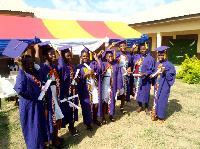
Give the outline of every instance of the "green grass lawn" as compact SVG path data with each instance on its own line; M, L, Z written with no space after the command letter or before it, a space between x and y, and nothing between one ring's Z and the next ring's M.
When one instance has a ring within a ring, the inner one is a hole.
M101 149L118 148L131 149L135 148L137 149L141 148L148 149L172 149L177 148L190 149L200 148L200 127L199 129L200 121L200 85L191 85L184 83L177 79L171 90L166 115L166 121L162 124L158 124L156 121L152 121L150 117L143 112L138 114L134 111L139 107L135 101L126 104L125 107L129 112L129 114L123 115L119 112L120 101L117 101L116 106L116 122L113 123L108 121L108 125L100 127L93 125L94 130L91 132L87 131L83 123L81 109L79 112L79 122L76 123L76 127L80 132L80 136L76 138L72 137L67 129L61 129L58 135L66 139L65 148L77 149L81 148L82 149L96 149L103 148ZM2 99L2 110L0 113L0 148L5 149L21 149L26 148L21 130L19 119L19 109L14 106L14 102L7 102ZM150 109L152 108L153 100L153 90L151 90L150 105ZM11 104L11 106L7 106L7 104Z

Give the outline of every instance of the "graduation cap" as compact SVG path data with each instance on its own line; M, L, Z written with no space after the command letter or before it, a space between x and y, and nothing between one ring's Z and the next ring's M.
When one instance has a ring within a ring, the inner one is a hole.
M102 58L105 58L107 56L105 55L109 53L113 54L114 60L115 58L115 49L106 49L102 55Z
M51 41L46 41L44 42L38 43L38 45L43 46L52 44L49 42Z
M84 46L83 44L84 48L85 49L81 50L89 54L90 54L90 60L92 60L92 51L88 49L85 45Z
M64 46L59 48L59 49L62 53L62 51L68 52L71 52L72 57L73 57L72 48L72 46L70 45L66 45Z
M49 42L51 41L47 41L43 42L37 44L39 45L41 50L42 50L42 54L45 55L49 52L48 51L53 49L55 52L55 50L51 43Z
M157 51L159 53L164 53L164 60L166 57L166 50L171 47L163 46L161 46L155 49L155 51Z
M145 46L145 47L147 51L148 47L147 42L143 42L145 43L141 43L140 42L139 47L143 46ZM139 50L140 48L137 49Z
M162 53L169 48L171 47L163 46L161 46L157 48L154 50L160 53Z
M124 40L121 40L117 42L119 45L122 44L127 44L127 40L126 39L122 39Z
M6 47L2 54L12 58L15 58L22 55L22 52L23 54L26 50L28 46L28 44L21 41L15 39L11 39L11 40Z

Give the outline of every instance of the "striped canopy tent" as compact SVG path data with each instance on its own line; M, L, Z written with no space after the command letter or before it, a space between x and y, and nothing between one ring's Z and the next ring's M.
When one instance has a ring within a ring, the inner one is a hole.
M121 22L94 21L88 21L66 20L54 20L50 19L30 18L25 17L7 16L2 15L0 18L0 49L4 49L8 43L10 39L16 39L25 40L25 42L32 43L34 36L40 37L41 41L50 40L51 42L56 48L63 45L70 44L75 48L75 54L79 53L81 48L83 48L81 44L84 44L93 50L95 50L99 47L104 43L112 42L121 39L128 39L128 43L130 43L137 40L137 41L141 39L148 40L145 35L145 39L142 37L143 35L125 24Z

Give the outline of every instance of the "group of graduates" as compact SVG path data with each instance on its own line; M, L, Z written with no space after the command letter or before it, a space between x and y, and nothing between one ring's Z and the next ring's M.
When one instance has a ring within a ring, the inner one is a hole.
M145 42L138 45L134 44L128 53L126 49L126 40L112 43L106 50L102 50L97 54L86 47L81 51L81 63L75 67L71 64L72 58L72 47L67 45L56 50L50 45L50 42L45 42L34 45L35 53L34 59L28 55L23 55L14 59L19 68L19 72L14 89L19 95L20 99L19 106L20 120L26 145L28 149L40 149L47 148L51 141L56 148L63 148L63 138L58 137L58 129L65 128L67 124L69 132L74 136L78 136L79 131L74 126L75 121L78 121L78 106L79 100L82 108L83 121L86 126L87 130L92 131L92 123L101 126L107 124L106 114L109 114L109 121L114 122L115 108L116 100L121 100L120 110L123 114L127 112L124 108L125 101L130 102L130 94L137 101L139 106L136 112L140 112L144 110L147 114L151 114L152 119L156 120L160 123L164 122L166 108L170 92L170 88L173 84L175 80L176 72L173 64L165 59L165 52L168 47L162 46L154 50L158 51L158 62L155 62L155 59L147 53L147 46ZM154 85L154 103L152 112L148 111L148 107L151 85ZM51 82L42 100L37 99L41 94L41 89L49 79ZM56 51L59 55L58 62L58 66L53 63L56 61ZM112 48L119 44L119 52ZM43 64L40 59L40 50L42 54L42 58L45 60ZM135 48L138 48L138 54L133 53ZM97 117L102 117L102 121L98 121Z

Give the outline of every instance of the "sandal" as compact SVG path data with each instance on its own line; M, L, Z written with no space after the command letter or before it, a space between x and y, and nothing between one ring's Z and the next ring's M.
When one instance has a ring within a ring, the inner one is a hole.
M157 123L158 121L158 124L163 124L165 120L166 119L158 119Z
M124 114L128 112L129 111L124 110L124 108L120 108L120 111Z
M143 107L139 107L136 111L138 113L140 113L143 109Z
M92 123L97 125L99 126L102 126L102 123L97 120L96 120Z
M69 129L69 131L72 135L74 137L79 136L78 132L79 132L77 129L73 128L71 129Z
M155 117L155 116L151 119L154 121L158 120L158 117Z
M147 108L145 109L146 115L150 115L150 113L148 109Z
M110 122L115 122L115 120L113 116L111 116L108 118L112 121Z
M104 119L101 123L103 124L101 125L106 125L107 123L106 119L105 121Z

